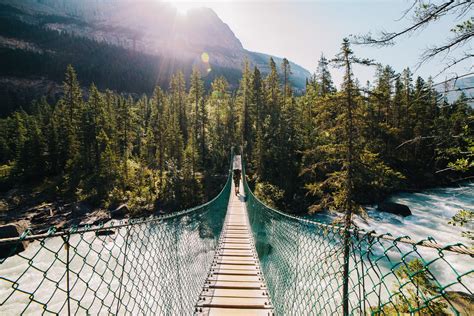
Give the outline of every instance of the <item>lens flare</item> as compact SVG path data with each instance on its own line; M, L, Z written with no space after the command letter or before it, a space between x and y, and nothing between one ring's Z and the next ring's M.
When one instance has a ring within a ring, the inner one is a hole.
M204 51L201 55L201 60L205 63L209 63L209 55L205 52Z

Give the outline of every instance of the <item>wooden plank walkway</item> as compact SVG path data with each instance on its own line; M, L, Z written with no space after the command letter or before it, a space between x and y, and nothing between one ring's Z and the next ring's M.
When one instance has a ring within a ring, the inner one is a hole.
M196 315L202 316L209 315L273 316L273 310L263 276L260 269L258 257L255 248L243 195L243 187L240 183L240 196L235 196L233 186L222 233L221 234L218 248L206 282L196 307Z

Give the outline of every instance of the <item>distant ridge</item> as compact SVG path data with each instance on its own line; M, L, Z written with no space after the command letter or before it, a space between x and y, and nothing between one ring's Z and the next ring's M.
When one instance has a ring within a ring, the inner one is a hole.
M271 55L246 50L227 24L222 21L213 10L206 8L193 9L185 15L180 15L175 8L166 3L156 1L104 0L65 1L61 0L0 0L0 55L3 59L0 63L0 77L7 78L36 80L40 77L58 83L62 82L62 74L68 61L77 69L79 77L85 85L94 82L100 87L126 92L140 93L150 93L157 83L166 89L171 75L181 69L187 76L195 65L203 73L207 86L215 78L222 75L228 80L232 89L237 89L244 60L248 60L251 66L257 66L265 75L268 70L268 63ZM290 62L292 73L290 80L296 91L304 91L306 79L311 74L301 66ZM0 100L9 95L14 91L21 91L21 87L6 91L3 86L0 90ZM24 65L34 63L33 67L10 67L11 63ZM109 77L99 69L105 68L105 64L109 65L107 69L112 69ZM283 58L273 57L278 66ZM131 86L126 86L126 78ZM205 52L206 59L201 58ZM69 40L75 37L77 41Z
M436 85L436 90L446 96L449 103L456 101L460 97L463 92L468 99L468 104L474 108L474 76L469 76L461 78L449 80L448 82L442 83Z

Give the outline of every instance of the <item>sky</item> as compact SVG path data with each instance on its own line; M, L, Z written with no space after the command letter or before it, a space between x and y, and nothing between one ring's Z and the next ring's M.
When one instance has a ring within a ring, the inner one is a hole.
M323 52L326 57L331 58L338 52L343 38L353 34L365 34L369 32L376 34L380 31L398 31L411 22L406 18L401 20L403 13L411 4L413 0L268 0L240 0L236 1L228 0L200 1L172 0L170 1L183 14L191 7L207 7L213 9L222 20L230 27L246 49L286 58L304 67L311 72L315 71L319 57ZM453 19L448 17L408 37L403 37L393 46L382 48L376 48L369 46L352 46L357 57L371 58L381 63L390 65L399 73L408 65L416 75L426 77L437 74L447 60L436 59L417 68L421 54L425 49L443 41L447 38L454 23ZM354 72L362 84L373 78L374 69L355 68ZM341 71L332 70L334 81L339 84L342 78ZM471 60L454 70L461 72L473 64ZM434 81L441 81L450 74L446 73Z

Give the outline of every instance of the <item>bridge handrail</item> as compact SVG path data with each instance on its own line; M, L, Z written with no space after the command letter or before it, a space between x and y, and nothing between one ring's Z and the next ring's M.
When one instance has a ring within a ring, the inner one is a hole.
M230 193L232 179L230 170L226 165L226 183L215 197L206 203L174 213L129 219L79 227L73 226L60 231L53 227L45 233L34 234L31 228L18 237L0 239L0 315L13 311L19 314L32 313L42 309L43 313L62 314L126 314L191 315L204 285L219 243L219 237L223 227Z
M381 239L413 245L436 249L440 251L448 251L461 254L473 256L474 258L474 250L461 243L443 245L435 241L433 237L416 241L407 236L393 236L389 233L381 234L374 231L368 231L356 228L349 228L349 233L360 236L366 236L370 238ZM246 174L244 169L243 174L244 174L243 178L245 191L261 204L267 209L291 220L297 221L319 226L320 227L333 230L344 231L344 227L336 225L322 223L318 221L305 218L297 215L285 213L285 212L272 208L259 199L251 190L246 178Z
M461 243L446 245L439 244L432 238L416 241L406 236L399 237L353 228L349 230L337 225L322 223L318 221L283 212L267 205L251 191L244 171L244 185L250 218L257 249L270 293L273 299L276 314L327 314L362 315L423 314L444 315L466 311L461 305L458 296L469 301L474 292L472 285L474 251ZM347 234L349 247L348 252L344 246Z
M207 202L191 208L166 214L158 215L152 215L145 217L132 218L120 220L115 224L117 221L112 220L108 222L95 225L85 225L81 227L74 225L67 229L63 230L57 230L57 228L53 226L46 232L41 234L31 234L32 230L29 228L24 231L19 237L0 238L0 245L4 245L26 241L30 241L47 238L78 234L116 229L131 226L151 223L156 222L161 222L190 214L203 208L210 205L221 197L225 193L227 185L231 179L231 169L229 169L226 182L216 196Z

